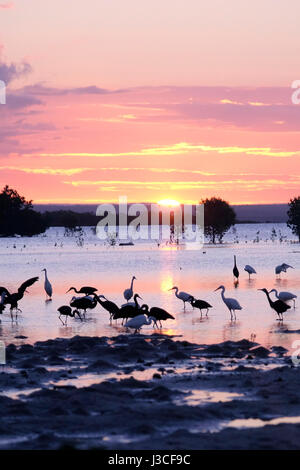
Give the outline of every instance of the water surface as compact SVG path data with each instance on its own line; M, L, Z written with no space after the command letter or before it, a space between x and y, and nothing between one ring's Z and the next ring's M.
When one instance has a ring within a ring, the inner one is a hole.
M90 228L84 228L83 245L77 237L65 237L63 228L50 228L44 236L29 238L10 238L0 239L1 266L0 271L0 283L14 293L23 281L32 276L40 275L40 281L31 287L20 303L21 313L18 323L11 323L8 310L1 316L0 337L7 344L29 342L51 338L79 335L113 336L126 331L119 322L110 324L108 315L100 306L88 313L86 322L69 319L67 328L58 320L57 307L68 304L72 296L65 292L72 286L92 285L98 288L99 292L119 305L124 302L123 291L128 288L133 274L137 277L134 288L149 306L161 306L174 315L175 319L165 323L161 333L180 336L192 342L209 344L229 340L236 341L243 338L251 338L267 347L280 344L291 351L293 341L300 338L299 334L285 334L286 329L300 329L300 310L297 305L286 314L284 324L278 324L276 316L269 306L265 294L257 290L263 287L289 291L300 296L300 245L292 241L293 236L285 224L241 224L227 234L223 245L198 247L193 245L176 247L158 246L154 241L138 242L133 246L108 246L98 239ZM188 304L185 312L182 302L176 298L173 291L167 290L174 285L198 298L206 300L213 306L208 317L201 320L199 311ZM237 322L231 322L229 312L221 299L220 292L213 292L222 283L226 288L226 296L237 298L244 309L237 313ZM46 302L41 271L45 266L54 290L52 302ZM274 267L284 262L295 266L276 280ZM234 285L232 271L234 254L236 255L240 274L239 286ZM243 268L246 263L252 265L258 273L250 281ZM153 328L146 325L143 332L151 333ZM277 237L272 236L273 226ZM15 339L21 335L27 339Z

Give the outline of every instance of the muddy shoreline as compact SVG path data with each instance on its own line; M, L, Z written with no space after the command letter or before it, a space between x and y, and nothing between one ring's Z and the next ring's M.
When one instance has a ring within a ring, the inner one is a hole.
M197 345L168 335L136 335L119 335L112 338L76 336L70 339L62 338L18 346L12 344L7 347L7 365L0 367L0 449L58 449L66 446L85 449L300 449L300 375L284 348L275 346L269 350L245 339L237 342L228 341L213 345Z

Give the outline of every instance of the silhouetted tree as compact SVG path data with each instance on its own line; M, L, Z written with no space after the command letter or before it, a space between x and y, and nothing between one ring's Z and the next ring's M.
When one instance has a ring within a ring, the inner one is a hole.
M287 226L291 229L294 234L298 236L299 241L300 243L300 196L299 196L292 199L290 200L289 205L289 209L287 213L288 217Z
M23 236L32 236L43 232L46 230L47 226L40 213L33 210L32 201L28 201L15 190L6 185L0 194L0 236L12 236L16 234Z
M214 197L210 199L203 200L199 203L204 204L204 221L205 235L209 237L209 238L212 243L216 243L216 239L221 243L224 236L231 226L235 225L236 219L236 215L234 211L227 202L219 198Z

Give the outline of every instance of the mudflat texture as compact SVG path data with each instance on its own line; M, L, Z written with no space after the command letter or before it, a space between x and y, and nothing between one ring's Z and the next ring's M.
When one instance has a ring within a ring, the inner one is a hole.
M59 338L16 347L13 343L7 347L7 363L0 373L0 449L58 449L65 446L77 448L132 449L300 449L300 371L292 362L282 347L265 348L248 340L232 341L207 346L194 344L162 335L120 335L112 338L76 336L70 339Z

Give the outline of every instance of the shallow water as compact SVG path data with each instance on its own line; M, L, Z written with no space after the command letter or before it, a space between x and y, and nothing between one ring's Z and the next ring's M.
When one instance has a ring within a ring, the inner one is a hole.
M123 290L129 287L132 275L136 275L134 290L140 294L144 302L152 306L161 306L175 316L175 320L166 321L161 333L172 335L182 335L182 339L202 344L209 344L223 341L255 338L255 341L265 346L280 345L291 351L293 341L299 339L300 335L283 333L285 329L300 329L300 307L292 308L285 316L284 325L277 324L275 313L269 307L265 294L256 289L264 287L288 291L300 296L300 244L289 242L294 238L284 224L245 224L236 226L236 232L230 231L220 246L158 247L155 242L137 242L135 246L111 247L103 244L92 232L90 228L85 228L84 245L79 246L77 237L64 237L64 229L52 228L47 231L46 235L32 238L14 238L0 239L0 250L1 260L0 283L13 292L27 278L39 275L40 281L28 289L29 291L20 302L21 313L17 323L11 323L8 311L1 316L0 337L5 343L32 343L50 338L80 335L113 336L126 331L119 322L110 324L108 314L99 306L88 313L86 321L69 319L67 328L60 323L56 310L60 306L68 303L73 295L65 292L72 286L92 285L98 288L99 292L119 305L124 303ZM213 306L208 315L201 320L199 311L188 304L184 312L182 302L168 289L174 285L198 298L206 300ZM231 322L229 312L223 303L219 292L213 292L222 283L226 288L226 296L236 298L244 309L237 312L237 322ZM46 266L48 274L54 290L52 302L45 302L42 270ZM274 267L284 262L295 267L282 275L282 279L276 279ZM239 286L234 286L232 272L234 254L236 254L240 275ZM245 264L251 264L258 273L249 282L247 273L242 270ZM272 227L288 239L270 241ZM154 329L150 326L145 326L142 332L151 334ZM26 339L15 339L20 335L25 335ZM259 236L259 242L254 242Z
M279 424L299 424L300 422L300 416L291 416L293 417L287 416L289 417L284 417L276 418L269 420L264 420L251 418L247 419L237 419L227 423L227 426L230 427L241 429L246 428L256 428L263 427L268 425L272 425L275 426Z

